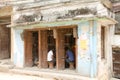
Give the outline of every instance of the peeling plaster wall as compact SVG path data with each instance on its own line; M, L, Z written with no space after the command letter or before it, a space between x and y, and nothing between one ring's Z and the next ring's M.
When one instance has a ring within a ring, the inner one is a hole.
M78 57L77 55L78 59L77 57L78 61L78 68L77 68L79 73L85 76L93 77L97 77L97 65L98 67L97 62L97 52L98 48L96 47L97 45L97 34L98 36L96 29L97 31L97 21L89 21L87 22L83 22L79 23L78 28L78 38L79 36L78 40L78 44L77 42L78 46Z
M118 12L115 14L115 18L118 22L115 26L115 30L113 36L113 38L112 41L113 39L112 44L115 48L116 45L116 47L120 47L120 12Z
M14 64L18 67L23 67L24 65L24 43L21 37L21 35L23 31L23 30L14 29L13 31L14 35L13 40L14 38L14 44L13 42L14 46L13 44L14 48L13 46L14 52L13 50L14 57L13 55L14 60Z
M63 17L62 19L67 19L65 18L67 13L68 14L69 14L69 10L73 10L73 11L78 9L82 9L89 8L87 9L91 10L92 13L85 14L83 15L87 15L91 14L95 16L101 16L99 17L104 16L108 16L110 12L111 11L106 10L108 9L106 8L98 1L99 2L85 3L79 3L81 2L75 3L73 1L72 5L71 3L66 4L66 5L62 3L58 5L53 4L55 5L46 6L38 8L34 8L30 9L17 11L17 6L13 8L14 12L13 10L14 13L12 17L12 24L14 24L26 22L30 22L34 21L32 22L43 21L48 21L46 22L53 21L57 21L58 18ZM32 19L33 20L24 21L23 16L26 16L28 19L28 17ZM71 14L73 15L69 15L74 17L67 17L69 18L73 18L79 15L80 15L80 14L73 16L75 14ZM97 12L96 13L96 14L93 13Z
M108 37L109 35L109 29L107 26L106 33L107 37L106 40L107 44L106 42L106 60L101 60L101 38L100 40L101 34L101 27L100 23L99 23L95 21L95 22L91 24L94 25L90 27L91 23L88 22L79 24L78 27L78 34L79 38L77 43L78 47L78 64L77 68L78 72L82 74L83 75L93 77L98 77L99 80L110 80L107 78L111 75L109 73L111 72L110 68L111 64L109 61L111 60L111 45L109 44L110 42ZM97 14L93 16L103 16L114 17L110 14L112 13L106 9L100 2L95 2L93 3L76 3L64 5L57 6L53 5L48 7L49 6L33 9L24 10L18 11L17 12L16 7L14 7L14 13L12 17L12 24L16 24L16 22L20 17L21 15L25 15L29 16L35 14L35 13L39 14L40 17L37 17L36 20L37 21L41 20L41 14L43 17L43 21L47 22L52 21L57 21L57 18L61 16L65 16L65 14L67 14L69 10L73 10L77 9L86 8L86 7L92 10L93 9L97 10ZM15 29L14 35L15 33L14 41L15 39L14 46L14 61L17 66L23 66L24 60L24 45L22 40L20 36L23 30L19 30ZM84 36L83 32L85 35L86 41L82 41L86 43L83 43L88 47L82 46L82 45L80 37L83 35ZM83 49L83 50L80 48L85 48L86 50Z
M113 38L112 44L113 46L117 46L120 47L120 35L114 35Z
M112 58L112 54L111 49L112 51L111 44L110 45L111 41L109 35L110 37L110 27L105 26L105 32L106 30L105 35L105 59L101 59L101 45L100 47L99 45L100 49L99 47L98 61L98 79L101 80L110 80L112 73L112 67L111 69L112 65L111 64L112 60L111 62ZM100 27L99 30L98 30L101 35L100 29ZM98 42L99 44L100 45L101 43L102 42ZM99 37L101 36L100 34ZM101 41L100 38L99 40ZM101 26L97 26L99 27Z

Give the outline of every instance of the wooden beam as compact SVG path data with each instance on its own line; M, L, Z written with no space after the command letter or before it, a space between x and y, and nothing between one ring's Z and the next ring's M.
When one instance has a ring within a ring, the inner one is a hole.
M48 68L47 57L48 50L47 37L47 30L42 30L44 31L40 31L42 32L41 35L41 42L42 46L41 44L42 48L42 67L44 68Z
M32 38L32 33L29 31L25 31L24 36L24 41L25 39L24 45L25 43L25 49L24 47L25 51L24 49L25 53L25 66L27 66L31 67L33 65L32 56L32 41L33 43Z

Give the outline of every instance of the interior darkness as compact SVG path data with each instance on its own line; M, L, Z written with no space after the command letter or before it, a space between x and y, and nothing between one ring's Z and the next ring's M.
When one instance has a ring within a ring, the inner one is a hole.
M68 47L72 51L74 55L74 58L75 58L75 38L73 37L73 29L72 28L65 29L65 35L64 35L65 38L64 39L65 39L65 46L64 47ZM65 68L69 68L69 64L65 62ZM76 64L75 64L75 61L74 61L74 68ZM66 56L66 55L65 55ZM76 59L75 60L76 60Z
M56 46L55 42L56 44L53 34L53 30L47 30L47 36L48 40L47 38L48 42L47 40L48 44L48 51L52 49L54 54L53 58L54 60L54 68L56 65Z
M32 47L33 50L32 51L33 60L32 58L33 62L33 66L37 66L39 58L38 57L38 32L36 31L37 32L32 32L32 40L33 38L32 42L33 40L32 45L33 49Z

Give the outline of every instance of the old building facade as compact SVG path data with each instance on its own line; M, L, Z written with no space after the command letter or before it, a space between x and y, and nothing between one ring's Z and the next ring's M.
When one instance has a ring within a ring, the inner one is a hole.
M65 47L68 47L72 49L74 53L75 57L74 67L75 67L74 71L80 75L101 80L109 80L110 76L111 78L113 74L112 56L111 39L110 37L113 32L113 25L117 23L114 19L114 13L111 11L112 7L110 1L106 0L74 0L33 0L29 1L25 0L27 1L21 1L17 3L11 3L13 6L13 11L11 17L11 24L7 27L11 28L11 59L17 67L33 67L34 61L37 57L39 63L38 67L40 68L44 68L44 69L48 68L47 58L47 54L49 50L49 49L54 48L55 50L56 64L54 68L57 70L62 70L67 69L65 65Z
M119 53L120 49L120 39L119 41L120 37L119 33L120 35L120 29L119 31L120 25L120 1L118 0L112 0L113 4L113 10L115 13L115 19L119 22L115 25L114 32L112 35L113 35L112 38L112 48L113 62L112 60L113 66L113 76L117 78L120 78L120 57L119 59L120 55Z

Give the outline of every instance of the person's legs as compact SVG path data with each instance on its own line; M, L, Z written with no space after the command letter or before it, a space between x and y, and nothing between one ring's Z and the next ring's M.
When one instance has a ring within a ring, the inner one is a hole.
M69 63L69 67L70 69L74 69L74 62L72 61L70 62Z
M53 61L48 61L48 64L49 68L53 68Z
M53 65L55 68L56 64L56 59L53 59Z
M70 63L69 59L66 59L65 62L65 68L69 68L69 61Z

